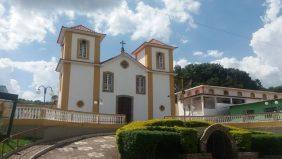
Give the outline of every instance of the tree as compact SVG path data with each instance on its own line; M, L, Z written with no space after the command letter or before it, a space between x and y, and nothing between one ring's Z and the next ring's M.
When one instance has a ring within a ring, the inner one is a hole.
M275 87L270 87L267 89L265 90L277 92L281 92L282 94L282 86L277 86Z
M182 68L179 66L175 66L175 75L176 73L175 80L176 90L179 91L182 87L182 79L183 81L183 88L185 89L193 87L200 85L209 85L220 86L240 88L259 90L264 88L263 87L261 83L258 79L253 80L249 75L249 74L243 71L237 69L231 68L223 68L220 64L216 64L204 63L202 64L190 64Z

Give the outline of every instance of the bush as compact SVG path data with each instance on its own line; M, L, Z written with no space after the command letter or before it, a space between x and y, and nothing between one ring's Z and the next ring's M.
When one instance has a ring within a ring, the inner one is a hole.
M198 127L207 127L211 125L211 123L209 122L203 121L192 120L188 121L184 121L185 128L186 127L193 127L191 128Z
M170 119L165 119L161 120L157 119L158 120L150 120L145 122L145 125L148 126L160 126L173 127L175 126L184 127L184 122L180 120Z
M250 151L251 149L251 141L252 133L249 131L241 129L233 129L235 130L230 130L229 132L235 141L239 151L246 152L246 151Z
M180 135L180 139L181 151L183 153L197 153L198 147L198 141L197 132L195 129L182 127L172 127L154 126L149 126L148 125L147 130L154 131L163 131L172 132L176 132Z
M282 134L256 134L258 135L253 135L251 138L251 150L255 152L259 152L259 154L264 155L282 155Z
M157 158L155 159L175 158L179 155L180 147L180 136L179 134L175 132L159 131L137 130L127 130L129 131L124 131L119 133L119 137L117 139L117 143L120 154L122 159L152 159Z

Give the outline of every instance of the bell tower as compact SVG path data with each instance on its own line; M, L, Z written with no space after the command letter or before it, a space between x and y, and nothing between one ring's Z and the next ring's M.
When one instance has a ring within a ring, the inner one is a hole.
M65 110L73 110L78 111L99 113L99 102L94 101L99 101L100 71L100 43L106 35L104 34L98 33L82 25L72 27L62 27L59 35L57 43L61 45L61 57L57 66L56 71L60 73L59 80L60 82L59 91L58 108Z

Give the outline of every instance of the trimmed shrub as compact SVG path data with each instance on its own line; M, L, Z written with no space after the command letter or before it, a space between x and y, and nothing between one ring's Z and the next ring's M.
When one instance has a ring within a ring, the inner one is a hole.
M252 133L250 131L239 129L233 129L235 130L230 130L229 132L235 141L239 151L243 152L250 151L251 149L251 141Z
M209 122L203 121L192 120L188 121L184 121L185 128L186 127L193 127L191 128L198 127L207 127L211 125L211 123Z
M129 131L124 131L119 133L119 136L117 140L118 148L122 159L157 159L164 159L175 158L179 156L180 146L180 136L179 134L175 132L159 131L137 130L127 130Z
M184 127L184 122L180 120L172 119L167 119L159 120L161 119L157 119L155 120L150 120L145 122L145 125L148 126L160 126L173 127L175 126Z
M258 135L253 135L251 138L251 150L255 152L259 152L259 154L264 155L282 155L282 134L256 134Z
M199 142L197 135L197 130L191 128L179 127L172 127L154 126L149 126L148 125L147 130L154 131L160 131L175 132L179 133L181 138L180 137L181 151L183 153L197 153L198 147L198 140Z

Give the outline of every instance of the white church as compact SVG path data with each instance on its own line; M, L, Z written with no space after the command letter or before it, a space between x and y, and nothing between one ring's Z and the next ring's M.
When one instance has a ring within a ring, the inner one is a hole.
M88 112L100 114L126 114L126 121L145 120L155 118L162 118L165 116L175 115L174 77L173 66L173 52L176 47L165 44L157 40L153 39L142 44L130 54L126 53L122 47L121 51L117 51L118 55L105 61L100 61L101 52L100 51L100 44L106 35L94 31L81 25L71 27L62 27L58 38L57 42L61 47L61 57L55 70L60 73L59 79L60 83L59 89L58 108L65 110Z

